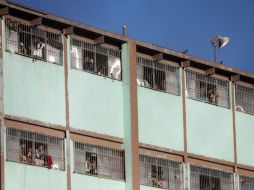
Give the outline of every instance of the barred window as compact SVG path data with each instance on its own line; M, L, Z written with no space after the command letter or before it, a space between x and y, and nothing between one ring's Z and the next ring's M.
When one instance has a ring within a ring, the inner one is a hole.
M97 45L82 41L76 40L77 39L73 39L71 40L71 44L72 50L71 48L72 60L72 68L83 70L92 73L106 77L112 78L117 80L121 80L121 51L119 50L104 47L100 45Z
M245 176L240 176L240 190L253 190L254 188L254 178L252 177L253 178Z
M62 43L61 34L47 31L38 27L32 26L23 22L14 19L6 16L5 23L5 29L6 47L6 51L8 51L31 57L35 59L44 60L53 63L58 64L62 64L62 49L63 51Z
M74 157L75 161L74 170L76 173L95 176L103 177L112 179L123 180L125 179L125 170L124 151L110 148L93 145L88 144L79 142L74 142Z
M176 95L180 95L180 90L179 85L180 87L179 78L179 68L175 66L173 66L156 61L155 61L138 56L137 59L137 81L138 85L149 88L157 90Z
M7 127L7 161L19 162L19 163L32 165L56 169L64 170L64 143L63 138L51 136L43 134Z
M231 173L226 172L218 170L201 167L193 165L190 165L190 189L195 190L207 190L205 189L214 190L233 190L233 174Z
M236 92L235 90L236 96L236 110L239 111L249 113L254 115L254 88L247 87L239 84L236 84Z
M140 155L139 158L140 164L140 168L141 184L144 185L162 188L178 190L183 189L183 172L182 165L180 162L162 159L160 158L153 157L142 155Z
M218 79L214 77L199 73L193 71L187 70L186 72L187 92L187 97L201 101L206 102L223 107L230 108L229 87L229 82L225 80Z

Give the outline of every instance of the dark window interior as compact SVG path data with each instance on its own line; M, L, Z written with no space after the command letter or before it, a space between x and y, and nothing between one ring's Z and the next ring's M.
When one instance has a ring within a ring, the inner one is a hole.
M210 176L204 175L200 175L200 190L218 190L222 189L220 187L220 179L217 177Z
M90 175L97 175L97 154L88 152L86 152L86 173Z

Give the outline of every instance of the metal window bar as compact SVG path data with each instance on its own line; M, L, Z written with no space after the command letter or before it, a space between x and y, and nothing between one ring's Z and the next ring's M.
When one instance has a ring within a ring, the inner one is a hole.
M180 85L179 72L179 68L175 66L173 66L149 59L138 56L137 57L137 84L144 87L150 88L155 90L162 91L167 93L176 95L180 95Z
M254 115L254 88L247 87L239 84L236 84L236 92L235 90L236 98L236 111L244 112L250 114Z
M39 27L31 26L27 24L10 17L5 17L5 37L6 51L10 51L10 52L19 54L31 57L35 60L42 60L57 64L62 64L62 54L63 48L61 34L52 32L42 29Z
M173 161L144 155L140 155L139 157L140 165L140 176L141 184L143 185L161 188L178 190L183 189L183 167L181 162Z
M254 190L254 179L253 177L241 176L240 177L240 181L239 179L240 185L240 190Z
M186 70L186 80L187 86L186 84L187 92L187 96L188 98L197 100L205 102L227 108L230 108L229 81L219 79L214 77L199 73L190 70Z
M121 80L122 76L121 71L121 50L111 49L113 48L107 48L100 45L98 45L92 44L87 42L74 39L71 39L71 44L72 50L71 48L72 60L72 68L78 69L81 70L102 76L112 78L117 80Z
M80 142L74 142L74 170L76 173L95 176L119 180L124 180L125 178L125 166L124 151L110 148L93 145Z
M9 127L7 127L7 161L11 161L20 163L50 168L64 170L65 166L64 157L64 142L63 138L51 136L47 135L18 129Z
M193 190L234 190L233 174L231 173L226 172L218 170L201 167L194 165L190 165L190 189Z

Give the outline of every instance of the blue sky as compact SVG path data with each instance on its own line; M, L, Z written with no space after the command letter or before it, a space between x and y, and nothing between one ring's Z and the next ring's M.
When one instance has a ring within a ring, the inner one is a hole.
M211 60L213 60L213 52L210 39L217 34L230 37L230 41L228 45L219 51L219 61L223 59L223 64L254 73L254 61L253 57L254 45L254 0L248 0L241 1L237 0L215 0L211 1L197 0L13 0L16 2L46 11L67 18L116 33L121 33L121 28L124 24L127 25L127 33L129 37L148 42L175 50L180 51L187 49L191 55Z

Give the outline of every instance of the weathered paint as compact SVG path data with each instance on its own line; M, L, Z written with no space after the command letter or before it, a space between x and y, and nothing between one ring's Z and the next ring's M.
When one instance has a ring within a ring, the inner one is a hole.
M83 174L74 173L74 158L73 141L71 141L70 144L70 151L71 157L70 161L71 165L71 182L72 180L71 186L72 184L71 189L74 190L85 190L83 189L90 190L104 189L119 190L124 190L125 188L125 183L124 181L120 181L103 178L98 177L94 176L82 175Z
M194 100L188 99L186 100L187 128L188 152L209 157L229 161L234 161L234 152L233 133L233 129L232 110L225 108Z
M33 59L15 54L4 52L4 85L5 87L4 92L5 114L22 117L26 118L65 126L65 109L64 86L64 71L63 66L57 65L42 61L33 61Z
M252 146L253 146L254 142L253 133L254 135L254 115L247 114L239 112L236 111L236 137L237 149L237 153L238 163L245 165L247 165L254 166L254 150Z
M108 179L91 176L83 175L75 173L73 173L72 176L72 190L98 190L102 189L119 190L124 190L125 188L125 183L124 181L120 181Z
M65 171L61 171L50 169L22 164L11 162L6 162L5 166L6 168L5 176L6 190L44 190L46 189L51 190L60 189L65 190L66 188L66 173Z
M86 130L118 137L123 137L123 114L122 91L122 82L113 80L74 69L69 69L69 92L70 126L72 128L76 128Z
M184 150L183 124L182 105L182 97L165 93L160 92L142 87L138 87L138 114L139 134L139 138L140 142L149 144L168 148L180 151Z

